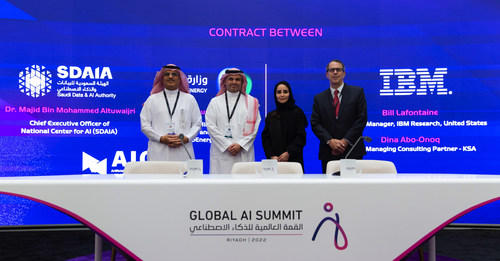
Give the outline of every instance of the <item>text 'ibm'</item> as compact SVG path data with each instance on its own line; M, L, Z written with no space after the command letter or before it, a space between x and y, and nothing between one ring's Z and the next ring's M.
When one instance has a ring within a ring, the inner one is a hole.
M411 69L380 69L380 75L383 76L383 87L380 91L380 96L406 96L415 94L418 95L428 95L426 94L435 95L433 94L442 95L449 95L453 93L444 87L444 77L447 73L447 68L436 68L433 75L430 74L428 68L417 68L416 72ZM391 80L395 78L392 76L397 76L397 86L391 86ZM419 84L418 87L415 81L418 75Z

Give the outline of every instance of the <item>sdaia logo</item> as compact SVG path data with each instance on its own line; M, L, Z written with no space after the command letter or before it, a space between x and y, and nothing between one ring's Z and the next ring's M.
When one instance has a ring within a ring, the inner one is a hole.
M35 98L41 97L47 94L52 90L53 84L53 75L44 65L32 65L27 67L19 73L19 87L20 91L28 96ZM60 79L71 79L94 80L113 79L112 73L109 67L93 67L87 66L83 67L62 65L57 67L57 77Z

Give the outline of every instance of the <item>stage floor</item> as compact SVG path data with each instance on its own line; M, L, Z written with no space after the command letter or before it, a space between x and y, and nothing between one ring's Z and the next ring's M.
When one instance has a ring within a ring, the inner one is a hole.
M39 231L28 230L22 231L0 231L0 260L61 260L88 261L93 260L94 244L94 233L87 229L82 230L46 231L43 230ZM463 260L472 261L476 260L481 261L496 260L500 260L500 248L497 246L500 239L500 229L475 229L447 228L436 235L437 261L444 261ZM105 243L103 247L104 254L102 260L109 260L109 253L105 253L111 250L111 246ZM415 251L408 260L418 260L418 255ZM125 260L121 256L117 256L117 260ZM427 247L424 243L424 251L427 251Z

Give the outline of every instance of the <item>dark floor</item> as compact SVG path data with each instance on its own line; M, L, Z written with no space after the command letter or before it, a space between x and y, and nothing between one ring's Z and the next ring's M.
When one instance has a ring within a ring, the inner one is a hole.
M94 233L87 229L69 228L65 230L51 229L52 230L42 229L37 230L29 229L23 229L13 230L7 229L0 230L0 260L92 260L94 251ZM437 261L444 260L481 261L496 260L500 260L500 230L495 228L479 229L447 228L437 234L436 239L437 256ZM108 251L111 249L110 244L105 243L102 251ZM409 260L418 260L418 255L415 251ZM109 252L104 255L103 260L109 260ZM427 246L424 244L424 251L427 251Z
M438 255L453 258L464 261L488 261L493 260L500 261L500 229L496 228L473 229L453 228L448 228L436 234L436 251ZM427 246L424 246L424 250L427 251Z
M50 230L34 230L28 230L0 231L0 260L66 260L81 256L89 255L94 253L94 248L95 234L88 229ZM104 244L103 251L107 251L112 248L107 244Z

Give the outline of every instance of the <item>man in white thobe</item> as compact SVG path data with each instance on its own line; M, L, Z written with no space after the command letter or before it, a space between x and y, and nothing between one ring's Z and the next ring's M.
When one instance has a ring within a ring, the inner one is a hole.
M259 105L257 99L246 93L247 80L244 74L241 70L235 68L226 70L220 81L220 90L216 97L211 100L206 111L205 118L208 132L211 138L210 157L210 173L221 174L226 174L230 173L234 163L239 162L247 162L254 161L254 141L257 133L261 118L258 109Z
M195 156L191 140L197 136L200 131L202 118L198 104L193 95L189 94L189 84L186 76L176 65L170 64L161 69L156 75L151 94L145 102L140 114L142 132L148 137L148 161L185 161ZM181 140L179 136L181 133L185 137ZM189 154L183 148L182 144L183 142Z

